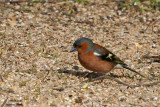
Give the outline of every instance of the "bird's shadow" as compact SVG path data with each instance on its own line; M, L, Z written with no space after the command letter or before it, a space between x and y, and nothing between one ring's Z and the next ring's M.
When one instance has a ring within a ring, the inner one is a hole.
M122 77L130 79L132 79L133 81L134 77L134 76L132 77L128 75L127 76L125 75L117 75L110 73L109 74L105 76L105 74L99 73L90 72L86 71L82 72L78 70L78 67L75 68L77 69L73 68L73 70L60 69L59 68L58 73L65 73L69 75L73 75L78 77L81 78L85 78L89 79L86 81L82 81L82 83L85 82L90 82L100 79L102 80L107 79L113 80L120 84L122 84L126 86L127 86L128 89L129 87L132 88L143 86L151 86L156 85L160 83L160 81L149 83L145 84L147 83L141 84L131 85L124 82L122 82L115 78L124 78ZM103 76L102 77L104 76L104 78L99 78L99 77ZM102 82L101 80L100 82ZM140 80L141 82L141 79Z
M82 72L83 71L79 71L77 66L75 66L74 65L73 70L62 69L58 69L58 73L65 73L70 75L74 75L74 76L78 77L82 78L80 77L86 78L90 79L88 80L94 79L101 76L106 75L102 73L98 73L86 71ZM126 78L132 79L135 78L128 75L116 75L112 73L110 73L107 75L115 78L121 78L125 77ZM75 69L76 68L78 69Z

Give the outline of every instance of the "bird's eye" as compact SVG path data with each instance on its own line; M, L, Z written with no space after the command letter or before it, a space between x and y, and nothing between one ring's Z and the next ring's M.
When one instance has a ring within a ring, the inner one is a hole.
M78 48L81 48L83 46L79 45Z

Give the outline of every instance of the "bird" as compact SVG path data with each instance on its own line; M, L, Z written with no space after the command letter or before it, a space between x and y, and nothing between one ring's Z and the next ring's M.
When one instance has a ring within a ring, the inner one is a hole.
M82 37L78 39L74 42L72 49L69 51L72 52L78 51L78 58L81 65L85 68L91 71L99 73L107 73L111 71L115 68L124 68L129 70L145 78L146 78L145 76L136 71L132 69L118 57L114 54L108 50L104 47L98 44L94 43L93 42L91 39L84 37Z

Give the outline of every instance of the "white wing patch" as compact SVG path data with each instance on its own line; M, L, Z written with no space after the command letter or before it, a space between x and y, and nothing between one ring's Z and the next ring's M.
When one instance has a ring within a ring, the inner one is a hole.
M93 54L97 56L103 56L99 53L95 52Z
M109 58L112 59L112 57L113 55L109 53L107 57L105 58Z

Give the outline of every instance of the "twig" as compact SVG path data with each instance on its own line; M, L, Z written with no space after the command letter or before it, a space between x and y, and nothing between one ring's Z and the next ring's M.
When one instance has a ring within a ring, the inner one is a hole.
M160 20L160 19L158 19L150 23L144 31L146 31L149 27L153 25Z
M96 78L90 81L91 82L96 81L94 80L104 79L108 79L113 80L120 84L122 84L129 87L133 87L131 85L124 83L113 77L107 75L103 75L101 76ZM83 82L87 82L88 80L87 81L83 81Z
M90 81L90 82L100 79L104 78L116 81L117 83L122 84L128 87L133 88L143 86L151 86L156 85L160 83L160 81L150 83L140 84L134 85L130 85L121 81L120 81L117 79L113 77L107 75L103 75L103 76L98 77ZM88 80L87 81L83 81L83 82L87 82Z
M144 86L151 86L156 85L160 83L160 81L156 81L156 82L149 83L141 84L134 85L131 87L135 87Z
M0 76L0 81L4 82L4 81L1 75Z
M2 107L4 107L8 99L8 97L7 97L1 106Z

